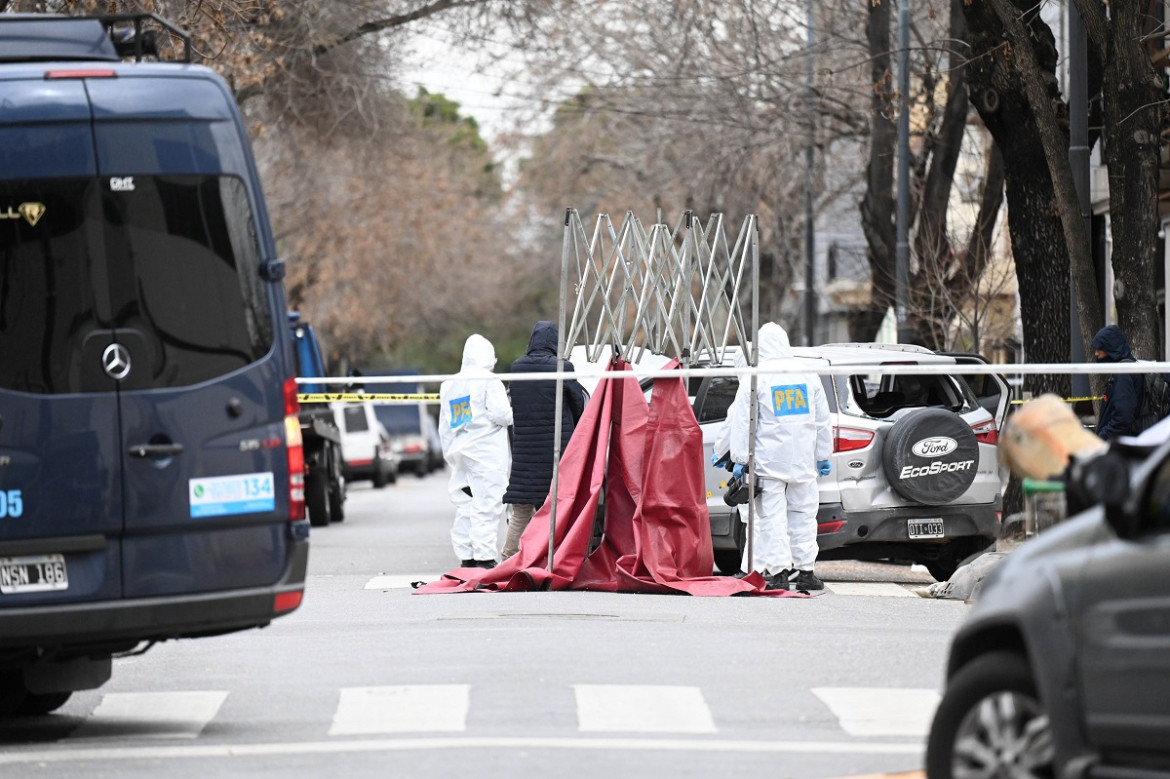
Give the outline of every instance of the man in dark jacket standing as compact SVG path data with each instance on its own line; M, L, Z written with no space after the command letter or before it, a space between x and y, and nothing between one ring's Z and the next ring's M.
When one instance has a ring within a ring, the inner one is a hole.
M514 421L510 481L502 502L513 505L505 543L501 553L501 561L518 552L520 537L538 508L543 505L548 495L552 478L557 384L555 380L510 381L509 389ZM553 322L540 321L534 327L526 354L511 364L511 373L555 372L557 368L558 329ZM584 409L587 394L581 384L572 378L563 381L561 448L563 452ZM564 371L574 371L572 363L565 361Z
M1104 401L1100 412L1096 429L1097 435L1104 440L1135 433L1135 422L1141 406L1144 383L1143 374L1123 373L1111 375L1106 384ZM1124 333L1117 325L1108 325L1099 331L1093 338L1091 346L1098 361L1107 362L1131 362L1136 361Z

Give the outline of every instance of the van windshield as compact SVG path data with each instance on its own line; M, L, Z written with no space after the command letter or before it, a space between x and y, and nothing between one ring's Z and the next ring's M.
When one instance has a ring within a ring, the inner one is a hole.
M266 286L259 274L259 250L244 182L232 176L176 175L0 181L0 356L0 388L46 394L107 390L113 387L101 368L102 353L115 341L127 347L132 368L121 384L123 388L185 387L238 369L266 355L273 343L271 307Z

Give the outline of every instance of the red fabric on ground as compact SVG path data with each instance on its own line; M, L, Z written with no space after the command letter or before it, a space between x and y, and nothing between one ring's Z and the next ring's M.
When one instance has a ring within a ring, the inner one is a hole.
M781 597L808 597L800 592L765 591L763 579L755 574L744 579L714 576L709 521L706 507L702 435L690 405L683 379L657 379L649 406L632 372L629 377L601 380L563 455L558 474L554 567L548 571L548 543L552 518L552 500L547 501L531 520L520 541L520 552L492 569L457 569L417 589L416 593L537 590L585 590L721 596L747 594ZM600 504L604 512L604 534L598 548L588 553ZM618 360L610 370L629 370L629 365Z

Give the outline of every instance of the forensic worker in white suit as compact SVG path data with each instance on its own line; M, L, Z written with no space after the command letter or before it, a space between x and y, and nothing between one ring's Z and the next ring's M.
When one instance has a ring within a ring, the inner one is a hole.
M763 493L756 499L752 544L753 568L765 576L769 589L819 590L825 587L814 571L817 554L817 513L819 505L818 477L831 472L832 436L829 408L821 380L816 374L801 372L795 364L787 332L776 323L768 323L759 328L759 374L756 385L758 412L755 439L755 474ZM751 406L751 378L743 377L729 411L730 455L739 474L749 460L749 426ZM749 571L745 554L743 569Z
M493 345L483 335L473 334L466 339L460 372L440 385L439 431L444 457L450 470L449 493L456 512L451 532L453 548L463 567L493 568L496 563L499 526L506 516L506 507L502 501L507 485L511 459L507 429L513 422L512 410L503 382L492 373L497 359Z

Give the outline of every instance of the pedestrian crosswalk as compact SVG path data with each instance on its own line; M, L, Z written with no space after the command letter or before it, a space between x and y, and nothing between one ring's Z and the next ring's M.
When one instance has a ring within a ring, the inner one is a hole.
M687 686L625 684L578 684L545 693L570 696L576 711L576 733L670 735L725 734L700 687ZM338 689L331 718L324 718L322 735L332 737L407 734L441 734L466 733L474 701L472 684L423 684L350 687ZM164 692L114 692L101 694L96 706L83 715L83 722L64 738L69 741L92 741L104 738L191 739L198 737L220 712L230 695L227 691L168 691ZM924 738L938 700L938 692L923 689L822 687L810 690L836 719L844 736Z

